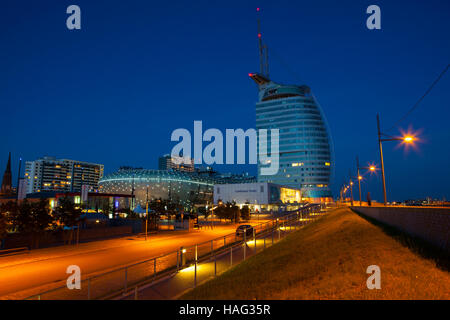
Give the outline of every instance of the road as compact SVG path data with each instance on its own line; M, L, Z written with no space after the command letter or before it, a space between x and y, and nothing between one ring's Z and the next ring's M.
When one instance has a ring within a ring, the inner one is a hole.
M182 246L187 246L217 238L234 232L237 225L221 225L212 229L195 230L190 232L186 231L166 231L150 236L147 242L143 237L130 236L118 239L106 240L80 244L76 246L65 246L35 250L28 254L23 254L5 257L0 257L0 299L22 299L34 294L60 286L65 284L67 277L66 270L69 265L76 265L80 267L83 279L93 275L160 255L178 249ZM250 224L255 225L259 221L251 221ZM259 223L264 222L260 219Z

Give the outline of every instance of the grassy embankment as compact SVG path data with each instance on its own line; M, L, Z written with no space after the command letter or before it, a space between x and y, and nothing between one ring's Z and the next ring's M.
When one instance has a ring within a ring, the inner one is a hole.
M284 239L274 246L238 265L216 278L183 295L180 299L450 299L450 272L444 268L437 267L436 261L416 252L398 240L406 236L402 235L396 237L391 230L371 223L346 208L341 208L330 213ZM381 290L368 290L366 283L368 276L365 271L369 265L378 265L381 270Z

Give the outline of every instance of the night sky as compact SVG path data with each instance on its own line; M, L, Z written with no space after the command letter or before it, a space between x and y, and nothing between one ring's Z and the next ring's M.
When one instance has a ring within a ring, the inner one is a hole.
M81 0L37 1L3 0L0 5L0 98L1 114L0 175L6 166L8 151L13 153L13 168L16 181L18 159L33 160L46 155L105 164L105 173L115 171L121 164L156 169L158 156L169 153L175 144L170 141L171 132L178 127L193 130L193 120L202 120L204 129L254 128L257 87L247 74L258 71L256 7L261 7L263 39L269 46L271 78L279 83L308 84L324 110L333 138L336 164L333 190L335 197L351 169L355 175L355 156L359 155L362 165L372 162L379 164L375 113L380 112L382 128L387 131L412 107L450 61L450 2L446 0L414 1L322 1L103 1ZM422 131L417 149L406 150L395 142L384 143L388 200L431 197L450 199L450 132L448 125L450 114L450 70L411 115L387 133L395 135L409 128ZM81 30L67 30L66 25L66 7L72 4L81 6ZM373 3L381 7L381 30L368 30L366 8ZM370 191L373 199L382 200L380 175L366 176L362 192ZM257 173L254 165L216 166L221 171Z

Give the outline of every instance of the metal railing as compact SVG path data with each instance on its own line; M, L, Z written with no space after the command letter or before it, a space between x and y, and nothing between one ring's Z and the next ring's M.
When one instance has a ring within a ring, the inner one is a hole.
M253 226L252 236L248 237L245 231L243 236L239 236L235 233L227 235L190 246L182 247L177 250L155 257L96 275L81 280L81 289L70 289L65 285L25 298L29 300L78 300L107 299L122 294L127 294L139 286L155 282L166 277L177 273L181 270L193 265L195 269L199 262L211 259L231 250L231 260L232 258L233 247L245 243L250 239L254 239L256 249L256 238L263 239L265 249L267 235L272 235L271 243L278 240L287 233L292 230L293 226L301 226L314 219L321 213L324 205L309 205L293 213L280 217L268 222L258 224ZM245 260L247 246L243 246L244 250L243 254Z
M29 247L20 247L16 248L4 249L0 250L0 257L2 257L17 254L23 253L24 251L28 253L30 253L30 251Z

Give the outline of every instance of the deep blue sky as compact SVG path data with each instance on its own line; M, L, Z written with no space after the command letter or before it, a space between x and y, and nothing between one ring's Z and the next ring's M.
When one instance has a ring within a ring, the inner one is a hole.
M274 81L309 85L323 108L329 123L335 147L336 173L333 189L336 194L351 168L354 172L356 154L364 164L371 160L379 163L376 130L376 113L380 112L383 128L388 129L409 109L450 61L450 1L412 1L213 1L87 1L81 0L37 1L3 0L0 5L0 96L2 141L0 145L0 174L5 168L8 150L13 153L13 170L17 170L18 157L30 160L46 155L103 163L108 173L123 165L157 168L157 156L171 151L170 133L177 128L193 129L193 120L202 120L205 128L250 128L255 126L256 85L248 78L248 73L258 71L255 7L262 7L263 38L269 45L271 77ZM450 199L450 131L447 124L450 114L450 73L448 73L400 128L423 129L419 150L406 152L394 142L384 144L389 200L430 196ZM66 28L66 7L72 4L80 5L82 13L82 30L72 32ZM371 3L381 6L382 30L371 31L366 28L366 9ZM363 192L371 191L373 198L381 200L380 177L372 176L363 186ZM236 166L218 170L256 173L255 166ZM399 133L395 128L388 133Z

